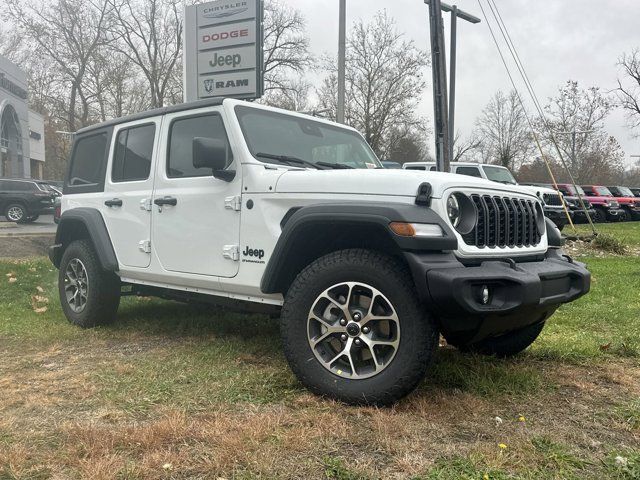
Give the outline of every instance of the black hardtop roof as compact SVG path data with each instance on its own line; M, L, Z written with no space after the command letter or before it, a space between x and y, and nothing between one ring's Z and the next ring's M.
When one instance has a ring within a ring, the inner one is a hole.
M166 114L200 108L214 106L218 106L222 104L224 97L213 97L213 98L178 104L145 111L113 119L97 124L82 128L75 133L81 135L92 131L115 126L120 124Z

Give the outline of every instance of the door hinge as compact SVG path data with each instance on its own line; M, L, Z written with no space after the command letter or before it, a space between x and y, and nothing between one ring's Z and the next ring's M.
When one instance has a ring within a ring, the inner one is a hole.
M151 253L151 241L149 240L143 240L139 242L138 247L142 252L147 253Z
M241 209L241 196L237 195L237 196L226 197L225 200L225 207L226 209L230 209L236 211L240 211Z
M150 198L146 199L142 199L140 202L140 208L141 210L150 211L152 210L152 199Z
M238 261L240 256L239 245L225 245L223 248L223 257L234 261Z

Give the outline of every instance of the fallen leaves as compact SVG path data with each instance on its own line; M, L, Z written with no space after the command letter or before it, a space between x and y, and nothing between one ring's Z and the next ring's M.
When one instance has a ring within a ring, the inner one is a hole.
M31 302L32 308L35 313L40 314L44 313L48 310L48 306L49 300L48 298L42 295L31 295ZM39 293L43 293L45 291L41 286L35 287Z

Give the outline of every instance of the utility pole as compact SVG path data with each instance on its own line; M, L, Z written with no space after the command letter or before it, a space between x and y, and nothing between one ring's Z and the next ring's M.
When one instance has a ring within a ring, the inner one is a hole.
M436 166L438 171L449 172L450 168L450 160L447 89L446 80L446 62L444 44L444 31L440 0L424 0L429 6L429 15L432 71L433 85L434 119L436 151Z
M457 17L474 24L480 23L480 19L458 8L436 0L423 0L429 6L430 14L430 19L432 66L434 95L434 113L436 129L436 160L438 171L449 171L450 163L453 159L455 131L455 109L457 50ZM450 52L451 56L449 94L449 99L447 102L446 81L446 60L444 50L444 34L442 18L440 11L451 12ZM441 112L445 112L444 118L441 118ZM443 105L438 105L439 100ZM442 53L436 56L436 52Z
M339 31L338 66L338 93L336 117L338 123L345 123L345 71L346 67L345 63L346 53L346 0L339 0Z

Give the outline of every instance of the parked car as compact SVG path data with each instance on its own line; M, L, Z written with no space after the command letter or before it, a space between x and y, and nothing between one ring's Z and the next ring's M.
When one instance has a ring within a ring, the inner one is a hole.
M582 185L583 190L589 195L593 197L609 198L613 199L615 198L623 212L621 220L631 220L640 217L640 204L636 205L637 199L634 197L615 197L607 187L598 185Z
M55 195L43 185L39 181L26 179L1 178L0 181L0 214L4 215L7 220L18 223L27 223L32 222L38 219L40 214L53 210Z
M628 212L629 219L634 220L640 219L640 201L630 188L622 186L609 186L607 187L613 196L617 198L620 204Z
M75 134L62 203L62 214L50 258L57 268L60 303L68 321L85 328L114 321L122 294L154 295L184 301L198 301L240 310L280 315L281 343L292 371L312 392L353 404L388 405L410 393L424 378L442 333L450 344L479 354L511 356L529 347L557 308L589 292L590 276L584 265L562 254L560 233L544 215L541 200L524 188L461 175L384 169L361 134L350 127L297 113L233 99L212 99L166 107L84 128Z
M577 224L589 223L587 215L591 218L592 221L595 221L596 212L591 203L584 197L584 193L578 185L579 192L583 196L581 204L579 196L567 195L567 189L559 189L560 193L572 215L572 221ZM548 188L556 190L553 184L539 183L529 184Z
M517 185L534 194L543 201L544 213L561 231L568 222L567 215L562 205L562 200L559 193L555 190L547 187L526 185L519 185L510 170L505 167L497 165L482 164L469 162L451 162L450 167L452 173L460 174L485 179L504 184L511 185ZM434 162L408 162L403 165L403 169L414 170L423 170L436 171L436 166ZM572 215L571 210L568 210L569 215Z
M620 207L618 201L610 197L597 196L593 196L588 193L579 185L565 184L560 183L557 188L566 196L578 197L578 195L582 196L583 200L588 201L595 211L592 220L597 223L621 221L624 217L625 212Z

